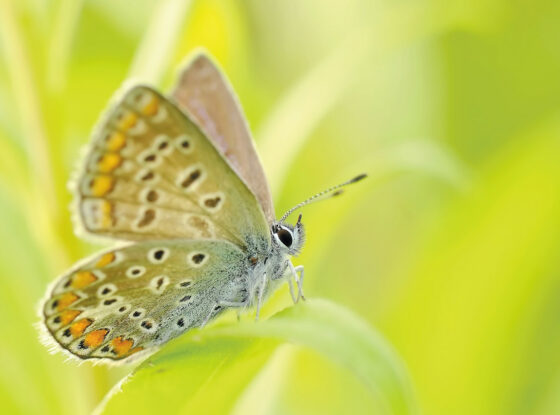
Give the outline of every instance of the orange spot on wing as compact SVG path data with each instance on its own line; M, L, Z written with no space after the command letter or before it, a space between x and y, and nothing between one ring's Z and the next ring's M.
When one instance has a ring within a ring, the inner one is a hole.
M120 357L126 354L130 349L133 345L133 343L134 343L132 339L128 339L124 340L123 337L117 337L111 341L112 346L115 353Z
M101 268L106 266L114 261L116 257L114 253L110 252L109 252L100 257L98 261L95 265L95 267Z
M79 271L73 276L72 280L71 287L78 289L85 287L89 285L97 280L97 278L92 272L88 271Z
M58 311L62 311L63 310L73 303L79 299L79 296L72 292L68 292L64 294L61 297L56 300L56 307Z
M136 124L138 118L137 115L132 112L128 112L122 116L117 125L119 129L126 131L128 129L132 127Z
M106 148L110 151L114 152L119 150L123 148L126 142L126 138L124 134L121 132L116 131L107 135L106 142Z
M97 170L103 173L107 173L111 172L119 166L122 162L122 158L119 154L115 153L106 153L100 157L97 163Z
M85 336L84 343L85 346L93 348L98 347L104 340L109 330L105 329L98 329L100 330L95 330L89 333Z
M147 116L152 116L156 114L158 110L159 105L159 101L158 100L155 96L150 96L150 101L146 104L142 110L142 113Z
M103 196L110 192L113 188L116 180L112 177L107 175L101 175L93 178L90 183L91 194L94 196L99 197Z
M81 312L80 310L64 310L60 315L60 320L61 326L64 326L68 324L74 320Z
M89 319L83 319L73 323L70 327L70 332L74 338L76 338L82 335L86 328L93 323L93 321Z

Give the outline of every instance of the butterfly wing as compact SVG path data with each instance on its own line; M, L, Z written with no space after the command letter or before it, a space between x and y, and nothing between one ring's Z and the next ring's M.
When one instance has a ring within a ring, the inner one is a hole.
M257 198L269 222L275 219L274 211L268 183L251 137L247 123L237 99L229 83L217 67L207 55L201 53L195 57L182 73L179 81L172 94L179 107L194 118L221 152L225 155L235 170L244 180Z
M105 252L87 260L56 280L51 287L42 306L43 322L51 337L64 349L81 359L100 358L123 360L136 353L149 351L192 328L218 315L223 309L222 302L240 302L247 298L246 281L250 261L237 246L226 241L215 241L169 240L144 242Z
M129 90L106 115L95 132L84 168L77 182L77 211L80 223L91 234L127 240L186 238L226 239L242 246L252 243L268 245L270 236L265 216L253 193L199 128L171 102L149 87L138 86Z

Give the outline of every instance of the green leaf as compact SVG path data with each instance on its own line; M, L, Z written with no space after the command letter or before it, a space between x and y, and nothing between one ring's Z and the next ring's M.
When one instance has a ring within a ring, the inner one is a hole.
M408 414L417 413L410 382L401 362L387 342L362 320L346 309L324 300L312 300L281 311L268 320L260 323L245 322L193 331L174 341L143 363L108 395L98 412L106 414L121 413L125 411L137 413L226 413L232 410L243 392L282 342L290 342L307 347L348 369L363 383L388 414Z

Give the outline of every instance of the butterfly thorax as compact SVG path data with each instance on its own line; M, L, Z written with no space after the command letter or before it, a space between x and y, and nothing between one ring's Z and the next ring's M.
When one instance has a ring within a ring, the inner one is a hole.
M267 280L267 287L265 291L265 296L271 294L275 289L277 284L288 272L288 265L291 257L299 255L303 246L305 239L305 231L302 223L299 220L296 225L292 225L278 222L274 222L271 226L271 241L269 247L264 251L260 248L253 248L249 247L249 261L252 265L252 269L250 273L247 281L250 305L255 304L264 279Z

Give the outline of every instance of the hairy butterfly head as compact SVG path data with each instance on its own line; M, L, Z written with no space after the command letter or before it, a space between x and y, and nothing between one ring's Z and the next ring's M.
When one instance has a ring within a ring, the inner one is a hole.
M300 252L305 241L305 232L304 227L301 221L301 215L300 215L295 225L292 225L281 222L277 222L272 225L272 238L274 243L282 253L293 256L297 256Z

